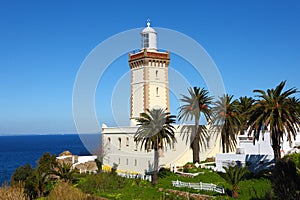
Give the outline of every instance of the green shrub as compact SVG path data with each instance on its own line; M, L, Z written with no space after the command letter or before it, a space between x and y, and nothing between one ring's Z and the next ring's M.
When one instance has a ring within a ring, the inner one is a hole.
M171 175L172 174L173 174L169 169L163 168L159 170L158 176L159 178L163 178Z
M298 153L294 153L292 154L286 155L283 159L283 160L287 160L290 159L295 163L296 167L300 170L300 154Z
M123 177L121 177L111 173L100 173L98 174L87 176L87 179L85 181L81 181L78 183L78 187L87 193L92 193L94 194L100 192L115 190L121 189L121 188L125 187L126 183L130 183L130 180Z

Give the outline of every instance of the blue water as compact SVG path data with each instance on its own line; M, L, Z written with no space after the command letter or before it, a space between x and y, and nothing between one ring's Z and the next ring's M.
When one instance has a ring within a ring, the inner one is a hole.
M33 167L36 167L38 159L45 153L48 152L52 154L58 155L62 152L67 150L71 152L75 155L89 155L100 149L101 139L101 134L92 134L81 136L74 134L67 134L65 135L38 135L16 136L0 136L0 186L4 181L9 182L12 174L19 167L28 163Z

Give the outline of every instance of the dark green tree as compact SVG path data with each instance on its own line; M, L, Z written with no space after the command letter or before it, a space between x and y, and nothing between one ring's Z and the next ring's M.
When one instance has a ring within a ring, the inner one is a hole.
M259 90L254 90L255 93L258 93L258 98L254 104L251 110L250 117L248 124L250 128L248 134L254 136L254 142L259 139L259 135L269 129L270 134L272 149L273 147L274 157L276 161L281 157L280 153L281 145L282 140L285 133L287 136L287 140L291 143L293 138L295 139L296 135L300 125L299 110L299 100L290 96L297 92L296 88L292 88L285 91L283 91L286 82L282 81L275 89L268 89L267 91Z
M55 154L51 155L50 153L46 153L42 155L38 161L38 163L37 170L41 172L43 174L49 174L53 172L53 171L58 165Z
M300 181L299 176L296 169L295 163L291 160L278 160L275 165L275 167L272 173L271 181L273 190L277 198L278 199L293 200L300 199Z
M178 119L181 121L194 121L194 125L191 134L191 143L190 147L192 148L193 154L193 163L200 162L199 154L200 152L200 147L206 145L207 135L207 129L203 126L199 125L201 115L202 113L208 122L211 116L211 111L210 106L213 98L208 95L208 91L203 88L195 87L188 89L189 95L182 95L182 99L179 100L184 103L179 108L179 112ZM183 126L183 131L188 128L192 126Z
M53 175L53 171L57 168L58 164L56 160L56 156L49 153L44 153L41 157L38 162L38 164L36 168L32 174L26 179L24 189L25 194L31 199L42 197L48 194L55 179Z
M46 195L49 191L46 190L47 184L49 184L49 180L47 175L36 169L33 174L26 179L25 183L24 192L30 199L34 199L42 197Z
M28 180L26 179L34 174L34 169L30 166L31 165L27 163L25 166L20 166L20 167L16 169L11 178L11 185L13 185L21 183L21 185L24 185L26 180Z
M141 143L141 149L143 148L146 150L154 149L154 168L152 180L152 185L156 185L158 182L158 173L159 155L158 151L164 149L165 145L169 145L171 149L176 141L174 130L176 129L172 125L175 121L176 116L172 115L164 109L150 109L152 110L147 109L147 112L141 113L139 118L136 119L139 127L134 137L134 139L137 143Z

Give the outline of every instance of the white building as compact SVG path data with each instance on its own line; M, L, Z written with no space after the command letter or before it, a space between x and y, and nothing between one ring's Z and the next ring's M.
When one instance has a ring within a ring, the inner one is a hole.
M246 135L242 135L238 136L238 146L235 153L226 153L220 154L222 153L216 155L216 171L224 171L223 167L235 163L239 163L245 165L250 163L255 164L257 168L261 165L267 166L265 165L274 159L274 155L273 150L271 146L270 134L271 133L267 132L264 134L264 138L260 137L260 139L253 144L253 138ZM281 155L282 157L287 154L295 147L300 146L300 133L298 133L294 142L293 140L291 146L286 140L285 136L281 145Z

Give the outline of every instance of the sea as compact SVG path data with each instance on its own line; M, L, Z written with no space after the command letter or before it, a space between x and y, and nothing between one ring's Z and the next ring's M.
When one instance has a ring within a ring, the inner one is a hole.
M48 152L57 156L64 151L68 150L74 155L90 155L98 153L101 148L101 134L84 134L80 135L76 134L50 134L48 135L29 135L7 136L0 136L0 187L4 182L9 184L12 175L17 168L24 165L28 163L35 168L37 165L38 160L44 153Z

